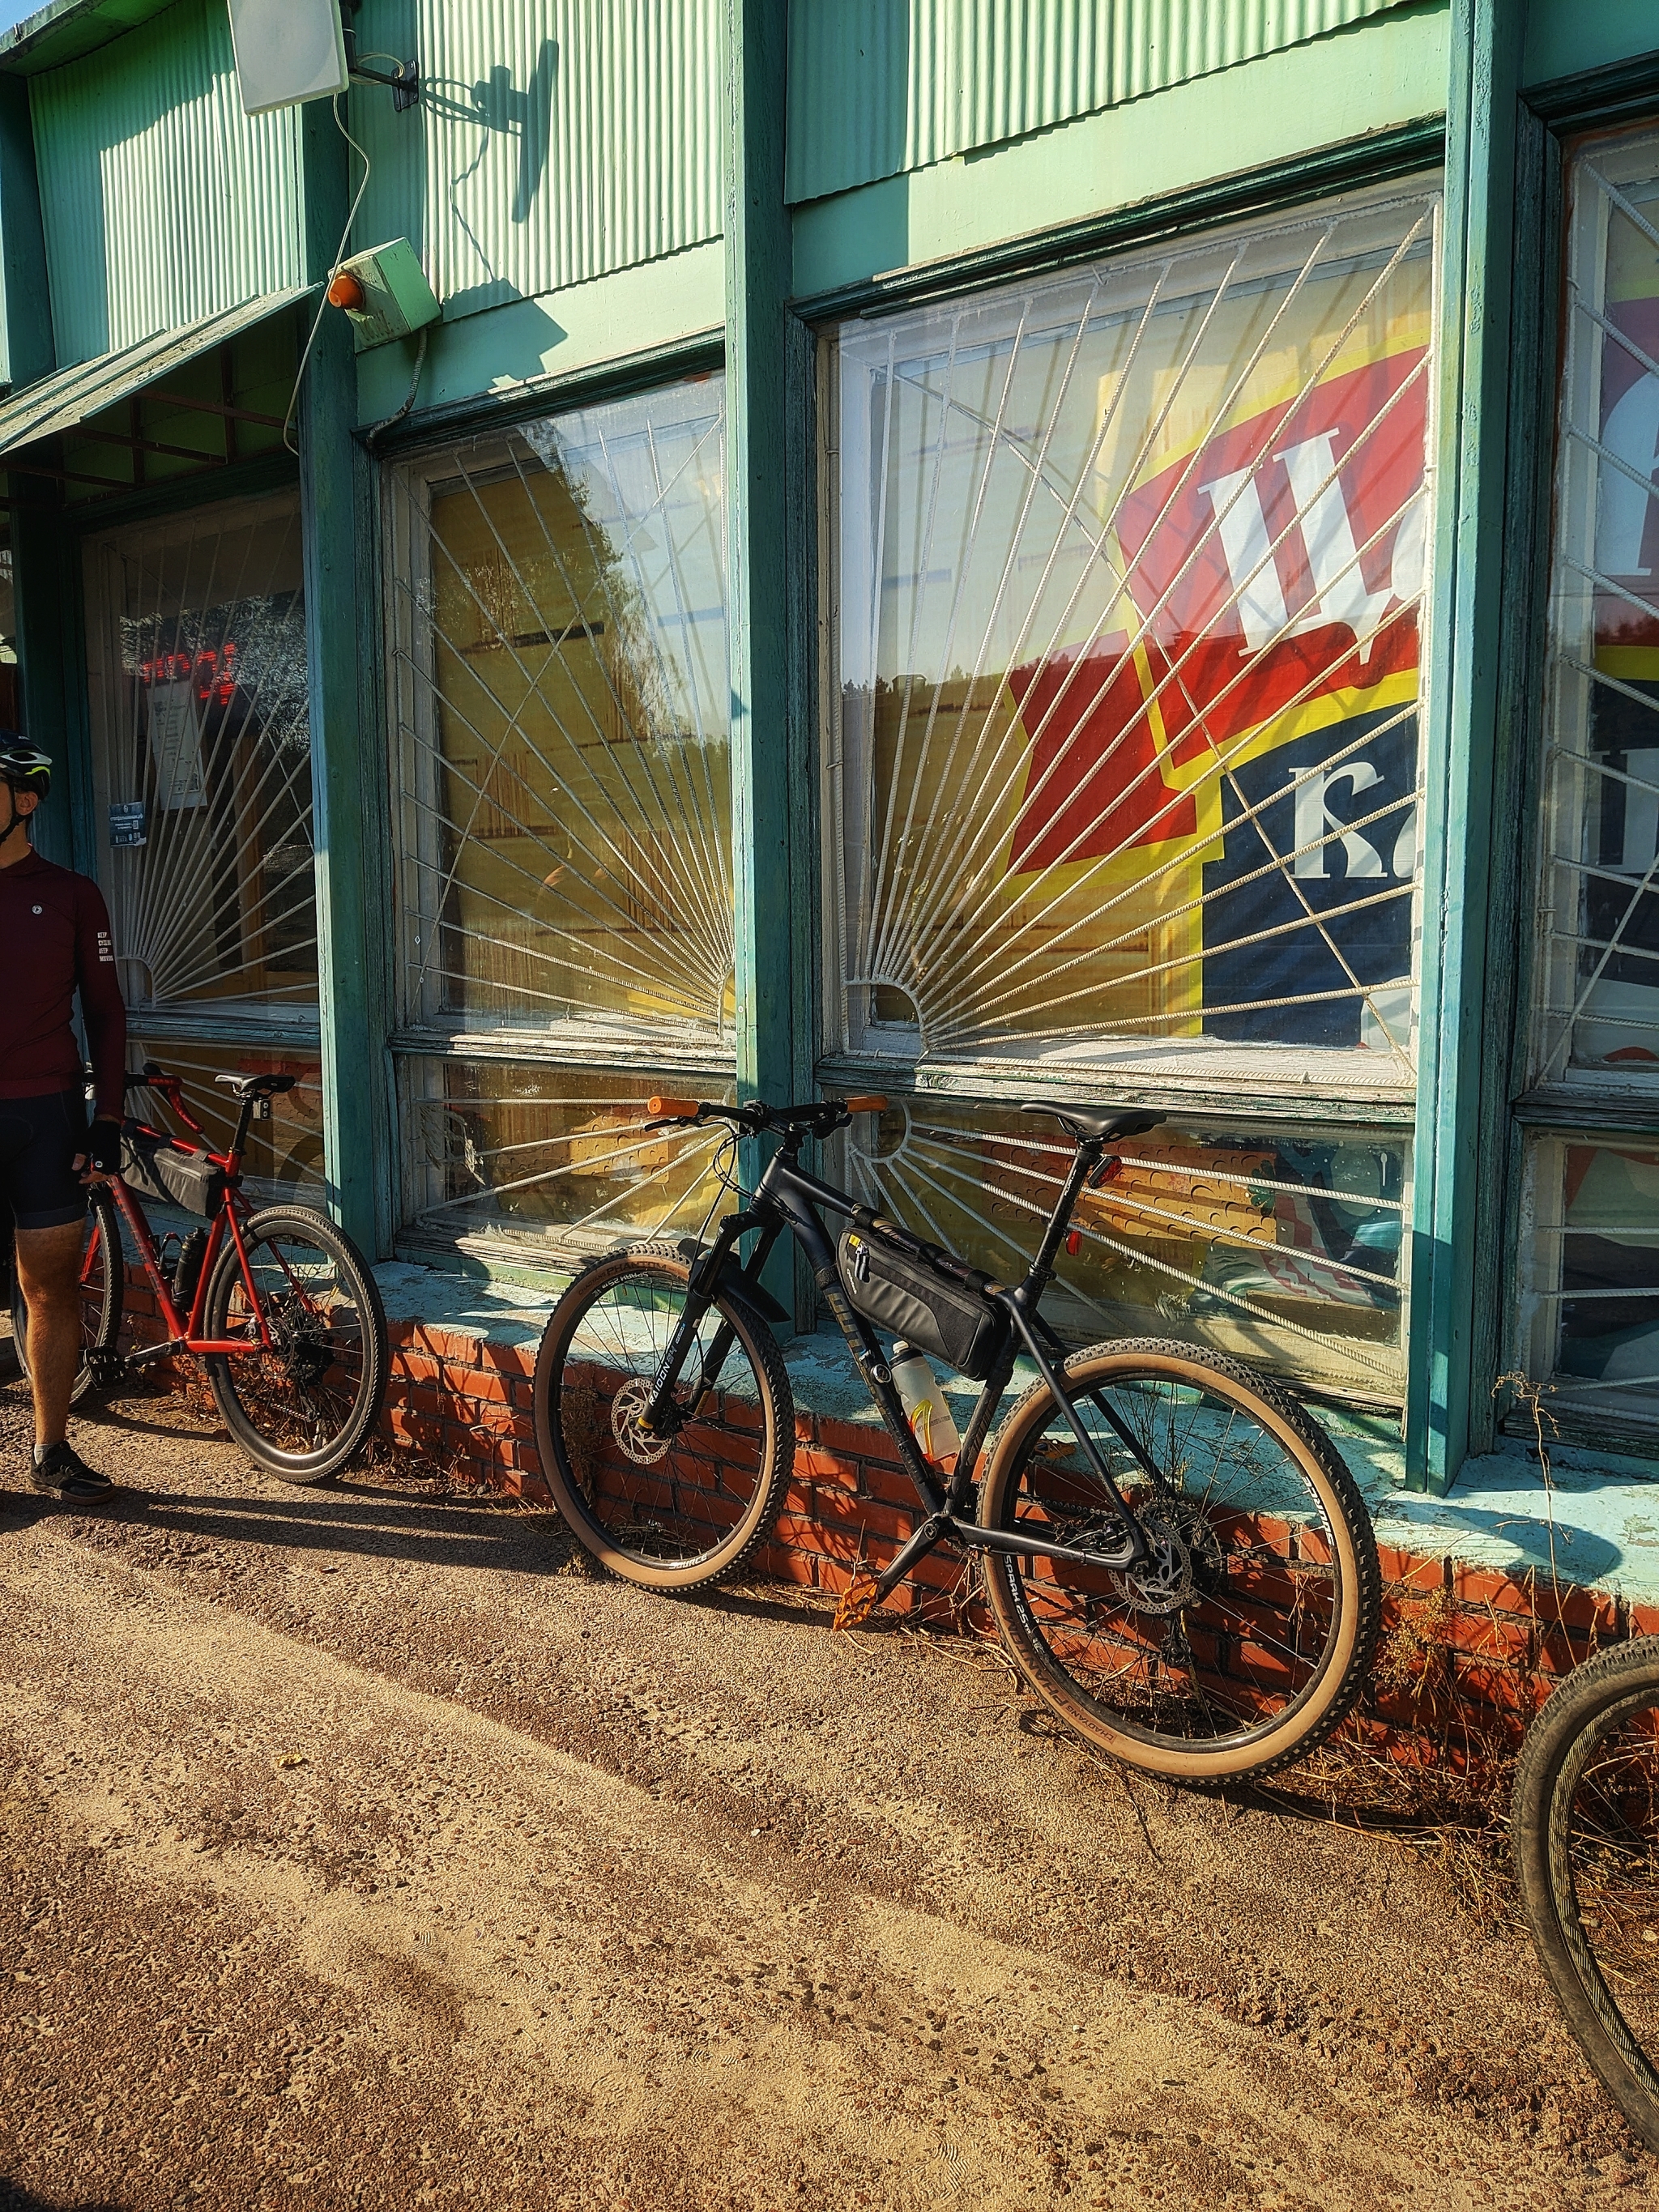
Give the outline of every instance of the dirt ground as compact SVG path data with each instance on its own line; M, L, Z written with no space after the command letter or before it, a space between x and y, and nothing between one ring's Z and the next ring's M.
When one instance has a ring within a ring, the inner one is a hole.
M1304 1807L1228 1804L1130 1783L1055 1735L987 1652L890 1626L838 1638L818 1607L766 1585L675 1602L581 1573L552 1517L379 1468L315 1492L261 1477L178 1399L132 1397L76 1428L80 1448L126 1486L116 1507L77 1516L26 1490L24 1393L0 1386L0 2208L501 2208L1167 2206L1171 2208L1593 2207L1659 2203L1653 2170L1589 2081L1508 1915L1501 1875L1446 1838L1354 1833Z

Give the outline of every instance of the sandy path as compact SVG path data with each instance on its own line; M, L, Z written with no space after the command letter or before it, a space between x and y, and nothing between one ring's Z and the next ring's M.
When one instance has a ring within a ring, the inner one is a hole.
M0 1970L13 1978L0 2051L0 2205L161 2207L847 2205L1595 2206L1648 2200L1652 2171L1598 2100L1511 1929L1473 1917L1438 1852L1122 1783L1051 1734L984 1656L890 1632L832 1639L823 1616L769 1589L678 1604L570 1572L556 1524L509 1508L369 1478L317 1493L264 1481L171 1401L130 1401L82 1446L142 1491L98 1518L33 1508L9 1448L0 1506ZM0 1390L0 1445L12 1447L21 1407Z

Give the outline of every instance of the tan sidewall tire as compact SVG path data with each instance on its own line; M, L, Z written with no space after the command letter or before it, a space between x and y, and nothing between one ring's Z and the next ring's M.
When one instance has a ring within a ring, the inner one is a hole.
M690 1267L675 1247L647 1244L601 1259L574 1279L550 1317L538 1353L532 1390L535 1431L543 1474L561 1516L592 1556L617 1577L641 1587L665 1591L689 1590L729 1580L740 1572L771 1533L781 1510L793 1464L794 1408L781 1351L763 1319L744 1303L723 1292L714 1301L715 1310L735 1326L760 1383L763 1457L754 1499L727 1546L708 1560L677 1567L656 1567L618 1549L592 1513L564 1462L552 1419L551 1396L568 1349L566 1301L595 1287L594 1278L608 1272L620 1276L648 1267L683 1289L689 1284Z
M1085 1388L1136 1374L1201 1382L1216 1395L1233 1397L1291 1453L1316 1490L1328 1514L1339 1574L1340 1620L1314 1684L1279 1727L1227 1750L1182 1752L1113 1726L1081 1699L1027 1618L1016 1562L1006 1555L987 1554L986 1580L992 1608L1006 1646L1036 1694L1074 1732L1114 1758L1176 1781L1220 1783L1263 1774L1304 1755L1333 1731L1355 1702L1375 1651L1381 1580L1362 1501L1330 1446L1277 1390L1241 1363L1219 1355L1200 1357L1178 1347L1159 1344L1090 1349L1067 1362L1066 1376ZM1049 1394L1040 1383L1016 1405L997 1438L981 1496L981 1524L1000 1526L1004 1495L1033 1426L1045 1422ZM1365 1532L1363 1545L1356 1541L1352 1523L1356 1512Z
M1510 1812L1511 1849L1522 1903L1539 1957L1565 2019L1594 2072L1650 2149L1659 2153L1659 2075L1625 2020L1582 1929L1575 1893L1571 1851L1571 1818L1576 1786L1586 1761L1604 1736L1639 1711L1659 1708L1659 1638L1644 1638L1605 1652L1580 1668L1552 1693L1529 1729L1516 1768Z

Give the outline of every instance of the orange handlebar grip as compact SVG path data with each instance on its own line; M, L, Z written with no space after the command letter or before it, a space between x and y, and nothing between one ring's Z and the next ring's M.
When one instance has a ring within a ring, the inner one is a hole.
M871 1094L846 1098L842 1103L848 1113L882 1113L887 1110L889 1102L884 1095Z
M695 1119L698 1112L700 1101L659 1096L651 1097L647 1102L647 1111L653 1117Z

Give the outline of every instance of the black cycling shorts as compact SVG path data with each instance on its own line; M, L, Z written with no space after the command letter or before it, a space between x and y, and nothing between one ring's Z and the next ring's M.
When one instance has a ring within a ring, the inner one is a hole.
M88 1131L86 1103L81 1091L69 1091L36 1097L0 1100L0 1200L9 1205L16 1227L25 1230L45 1229L79 1221L86 1214L88 1194L72 1163L87 1147Z

